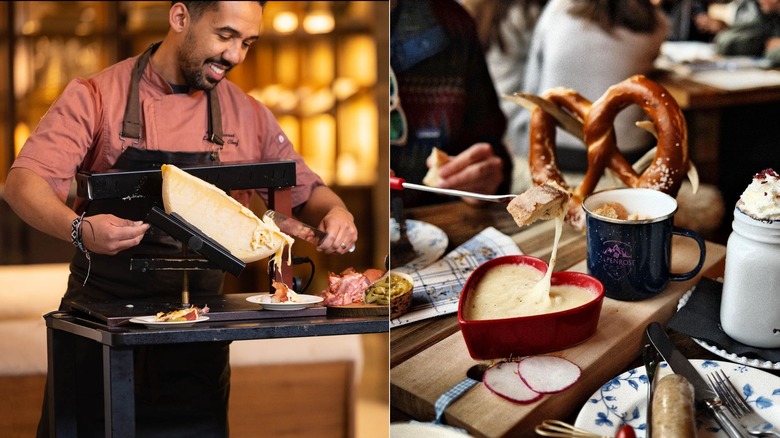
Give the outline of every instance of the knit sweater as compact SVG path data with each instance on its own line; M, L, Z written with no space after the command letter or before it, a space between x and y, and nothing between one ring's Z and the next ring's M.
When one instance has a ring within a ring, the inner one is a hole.
M431 0L427 1L400 1L391 16L391 65L397 77L400 102L408 120L408 142L404 145L391 147L390 163L394 173L409 182L420 183L427 172L426 159L434 146L454 157L479 141L492 144L494 154L502 159L504 180L498 190L501 194L509 190L512 165L508 151L501 141L506 125L506 120L498 104L498 98L492 83L478 39L474 22L466 10L453 0ZM458 199L405 189L402 193L406 207L449 201Z

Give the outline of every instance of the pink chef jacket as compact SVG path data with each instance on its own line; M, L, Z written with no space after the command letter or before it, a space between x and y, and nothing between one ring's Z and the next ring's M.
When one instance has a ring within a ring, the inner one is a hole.
M111 66L88 79L73 79L41 120L24 146L12 166L30 169L43 176L59 197L65 202L74 176L78 171L101 172L111 168L126 147L133 146L142 149L175 152L212 152L219 149L220 161L296 160L296 185L292 191L292 205L297 206L305 202L317 186L325 184L304 162L301 156L297 153L268 108L227 80L222 80L216 87L221 108L224 146L220 147L207 140L208 117L206 92L194 90L188 94L174 94L170 86L154 69L150 61L141 79L139 89L141 104L141 139L137 145L134 139L120 138L132 69L138 57L133 57ZM246 206L249 200L250 191L235 192L231 194ZM258 191L267 203L264 190Z

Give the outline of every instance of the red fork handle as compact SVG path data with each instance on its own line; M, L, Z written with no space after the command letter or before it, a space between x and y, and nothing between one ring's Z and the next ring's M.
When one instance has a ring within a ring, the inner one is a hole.
M393 190L404 190L403 183L406 181L402 178L398 177L390 177L390 188Z

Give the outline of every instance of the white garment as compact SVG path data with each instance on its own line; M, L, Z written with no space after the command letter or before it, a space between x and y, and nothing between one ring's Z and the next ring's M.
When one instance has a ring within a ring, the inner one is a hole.
M535 5L531 6L526 16L521 5L515 4L509 9L506 19L499 26L505 49L503 51L495 41L485 54L490 74L499 97L499 104L507 119L507 132L517 132L520 128L522 121L520 114L525 109L501 96L523 91L524 76L533 30L537 20L541 13L541 8ZM511 150L516 149L515 136L506 136L504 141Z
M727 5L730 13L729 15L730 21L726 23L731 26L749 22L757 19L761 12L759 6L755 0L732 0Z
M567 11L572 4L571 0L551 0L537 22L532 41L525 78L524 92L540 95L553 87L564 87L574 89L590 101L595 101L611 86L633 75L650 73L668 32L669 22L661 12L657 13L660 25L652 34L631 32L623 28L618 28L611 34L607 34L596 24L581 18L571 16ZM647 132L635 126L635 121L648 119L639 107L632 105L619 114L615 123L618 146L622 151L638 151L652 144L653 139ZM528 154L528 123L531 111L523 110L521 128L509 135L516 135L519 146L514 149L514 153L523 156ZM564 132L559 128L557 134L558 148L584 148L582 141Z

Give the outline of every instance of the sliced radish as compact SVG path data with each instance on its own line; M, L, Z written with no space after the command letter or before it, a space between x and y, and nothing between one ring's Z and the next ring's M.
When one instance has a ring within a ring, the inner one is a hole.
M484 374L483 379L484 385L492 392L512 402L524 404L530 403L539 399L542 395L528 387L518 375L517 370L517 364L514 362L498 362L487 369Z
M517 372L522 381L533 391L544 394L555 393L560 392L570 387L579 380L581 373L581 368L574 363L566 359L555 356L528 356L521 359L517 365Z

